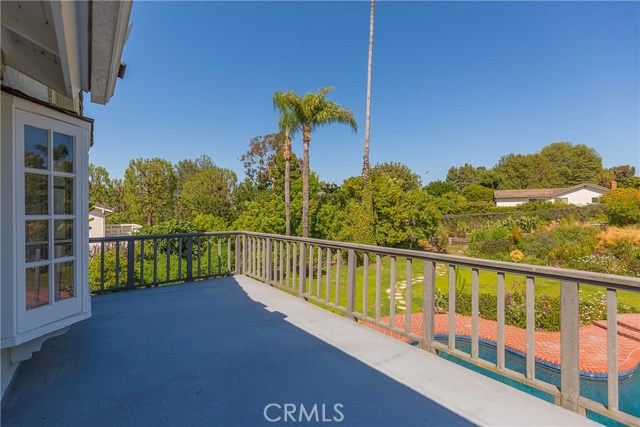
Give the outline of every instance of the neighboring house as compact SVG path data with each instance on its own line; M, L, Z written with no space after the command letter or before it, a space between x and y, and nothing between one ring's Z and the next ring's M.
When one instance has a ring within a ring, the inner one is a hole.
M105 213L113 213L113 210L107 208L102 206L96 205L89 213L89 227L90 225L89 234L89 238L93 238L104 237L106 236L105 232L106 228L105 217Z
M596 185L586 183L567 188L535 189L509 190L494 190L494 196L497 206L515 206L530 202L554 202L571 204L580 206L598 202L599 198L610 190L610 189ZM616 185L612 182L612 189Z
M88 275L88 151L92 144L93 120L83 116L83 92L90 93L91 102L106 104L114 93L117 78L124 75L125 65L120 61L129 28L132 1L4 1L0 2L2 61L1 65L0 188L0 322L0 396L4 394L19 362L30 358L46 339L64 333L70 325L92 315Z
M131 236L135 234L139 230L143 227L138 224L107 224L105 230L105 237L112 237Z

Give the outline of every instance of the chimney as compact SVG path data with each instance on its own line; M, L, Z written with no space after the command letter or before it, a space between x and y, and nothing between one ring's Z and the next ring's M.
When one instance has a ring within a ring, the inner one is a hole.
M616 190L617 188L617 181L613 180L612 182L611 180L611 190Z

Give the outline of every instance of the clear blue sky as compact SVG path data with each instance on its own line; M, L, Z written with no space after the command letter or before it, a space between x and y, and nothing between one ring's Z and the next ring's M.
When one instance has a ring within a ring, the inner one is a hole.
M405 163L422 176L424 182L444 178L449 167L467 162L492 167L502 154L535 152L551 142L566 141L591 145L602 155L605 168L626 163L640 168L640 2L378 2L376 12L372 94L371 164L392 161ZM174 162L208 153L219 166L233 169L242 177L241 154L246 150L251 137L277 131L277 116L271 104L274 91L292 89L301 94L331 85L337 88L330 98L353 111L361 128L356 135L346 126L334 125L314 132L311 143L311 167L324 180L338 183L361 172L364 135L369 17L369 2L153 2L135 1L131 19L134 25L122 58L128 65L125 79L118 81L115 96L107 106L86 103L85 115L95 118L95 144L90 153L90 162L107 167L112 177L121 177L131 158L160 156ZM294 151L301 153L300 137L294 140Z

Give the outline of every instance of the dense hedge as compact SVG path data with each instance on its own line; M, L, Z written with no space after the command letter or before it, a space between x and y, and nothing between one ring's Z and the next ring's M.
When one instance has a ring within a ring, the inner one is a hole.
M553 331L559 331L561 311L560 298L543 294L537 296L535 302L535 328L540 330ZM526 296L521 292L517 290L505 293L505 323L509 325L526 328ZM591 324L594 320L606 320L607 306L606 295L602 292L597 292L595 297L587 299L580 298L580 320L583 325ZM479 293L479 311L482 318L493 320L497 320L497 298L494 294ZM472 296L468 293L456 293L456 313L470 316L472 312ZM444 314L448 309L448 296L436 290L436 311ZM635 308L622 304L618 304L618 313L625 313L638 312Z

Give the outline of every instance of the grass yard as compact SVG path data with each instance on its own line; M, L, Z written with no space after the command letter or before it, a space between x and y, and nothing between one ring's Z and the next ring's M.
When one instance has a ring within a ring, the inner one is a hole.
M405 313L406 302L410 301L412 312L422 311L422 302L424 263L418 260L412 261L411 274L412 281L410 299L407 292L407 266L406 259L396 259L396 313ZM366 311L369 316L376 317L376 262L374 256L367 269L367 283L366 290L364 284L364 268L360 259L356 274L356 311L362 312L366 294ZM339 285L336 279L337 274L336 256L334 252L330 274L329 302L345 307L348 275L346 258L341 261ZM390 286L392 260L388 257L381 257L380 316L387 316L390 312L390 300L388 291ZM313 278L311 287L307 276L307 287L312 295L324 300L326 296L326 249L323 253L323 263L322 276L319 285L317 274L317 251L315 255ZM560 297L560 282L543 278L535 278L535 294L537 299L544 294L553 297ZM497 273L488 271L480 271L479 276L480 293L497 295ZM471 268L457 268L456 293L471 293ZM446 264L436 264L436 288L443 294L448 295L449 274ZM525 293L525 276L510 274L505 274L505 292L519 291ZM618 302L640 310L640 298L637 293L618 291ZM597 297L597 293L605 290L594 286L580 285L581 297L587 299ZM300 280L296 274L296 284Z

